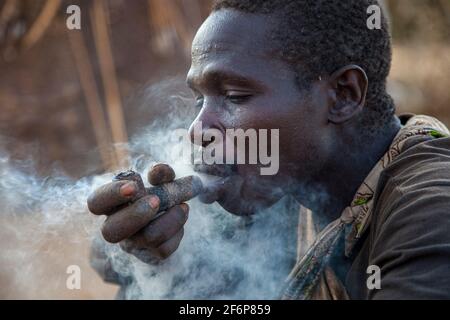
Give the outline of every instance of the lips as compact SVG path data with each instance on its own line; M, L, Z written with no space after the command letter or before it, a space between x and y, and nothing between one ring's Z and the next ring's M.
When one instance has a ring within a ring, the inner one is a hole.
M215 165L195 164L194 167L194 171L198 173L203 183L204 187L204 192L199 196L199 200L205 203L209 204L220 200L228 186L228 182L232 176L236 175L236 170L234 166L228 165Z
M251 175L242 176L237 170L237 166L227 165L202 165L195 165L194 169L202 180L204 187L204 192L199 196L199 200L207 204L218 202L224 209L233 214L241 216L251 215L261 209L272 205L274 197L278 200L284 195L280 190L257 179Z

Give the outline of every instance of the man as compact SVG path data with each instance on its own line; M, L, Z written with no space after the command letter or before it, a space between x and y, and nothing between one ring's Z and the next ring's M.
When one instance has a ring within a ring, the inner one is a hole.
M431 117L395 116L393 101L386 92L386 78L390 70L391 53L389 33L383 16L380 29L368 29L367 24L367 8L378 3L374 0L220 0L215 5L212 13L197 32L192 47L192 64L186 80L196 96L199 113L191 128L200 122L203 130L216 129L223 133L229 128L254 129L279 128L279 172L271 176L260 175L258 165L215 165L198 167L201 172L225 177L220 188L202 198L208 202L216 201L228 211L240 215L252 214L275 203L285 194L290 194L303 206L312 210L322 229L312 247L297 263L287 281L282 299L369 299L450 298L450 141L447 128ZM183 204L172 208L163 216L147 225L132 237L121 242L123 248L146 262L167 258L176 250L183 236L183 226L187 219L188 206ZM115 182L104 187L89 199L90 210L98 214L154 214L158 206L158 197L148 196L123 208L136 191L134 183ZM151 175L170 176L170 167L163 165L152 169ZM210 143L191 130L193 141L206 148ZM104 229L120 234L121 226L111 225L107 218ZM377 273L372 284L367 270Z

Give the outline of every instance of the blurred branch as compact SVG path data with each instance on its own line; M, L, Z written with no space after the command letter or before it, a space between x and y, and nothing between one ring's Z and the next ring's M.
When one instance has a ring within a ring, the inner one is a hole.
M47 0L44 6L39 15L32 25L28 32L25 35L23 39L21 44L23 49L28 49L34 45L43 35L51 23L57 12L61 2L60 0Z
M14 0L7 0L4 4L1 9L0 16L0 45L2 48L3 59L9 60L16 56L17 51L15 47L17 42L18 42L22 32L20 22L19 22L23 4L23 2L19 2Z
M19 7L20 3L14 0L6 0L0 11L0 27L5 27L9 21L18 15L19 11Z
M110 144L111 142L105 116L102 108L97 86L83 35L81 31L72 30L67 32L75 61L81 85L86 101L95 136L98 146L103 165L105 170L117 168L117 161L115 154L111 154Z
M177 1L152 0L148 0L148 8L150 24L154 34L155 44L158 50L164 53L175 48L176 42L181 41L185 49L189 49L193 34L192 30L189 30L189 24L182 11L177 5ZM197 0L192 0L192 5L198 6Z
M94 27L94 37L101 71L101 75L103 84L108 115L112 134L113 142L115 145L116 155L119 161L119 165L123 166L127 166L128 156L128 151L120 144L126 143L128 139L126 129L120 94L119 87L116 75L108 28L109 26L108 8L104 0L96 0L93 4L93 9L91 12L91 21Z
M438 0L438 5L440 8L443 16L447 31L447 37L450 36L450 32L449 34L448 31L450 28L450 2L447 0Z

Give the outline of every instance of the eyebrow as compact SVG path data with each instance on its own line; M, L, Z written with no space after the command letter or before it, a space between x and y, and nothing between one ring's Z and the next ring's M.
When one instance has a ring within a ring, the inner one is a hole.
M257 87L266 87L260 80L255 79L251 77L245 76L232 71L224 70L220 69L216 69L207 72L203 75L202 79L197 78L188 76L186 80L187 85L192 89L195 89L202 86L201 82L207 83L210 85L215 85L219 83L227 82L231 82L236 84L247 85L251 85Z

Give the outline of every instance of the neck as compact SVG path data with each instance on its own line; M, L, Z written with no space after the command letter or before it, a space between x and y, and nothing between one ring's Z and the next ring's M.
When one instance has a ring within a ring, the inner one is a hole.
M332 157L328 163L319 170L319 174L315 177L311 179L307 186L299 187L295 195L298 201L313 211L317 217L319 224L324 225L338 218L342 212L351 202L356 192L372 169L387 151L400 128L400 121L395 117L391 124L382 129L374 136L364 141L355 138L354 131L350 130L342 135L341 141L335 144L335 149Z

